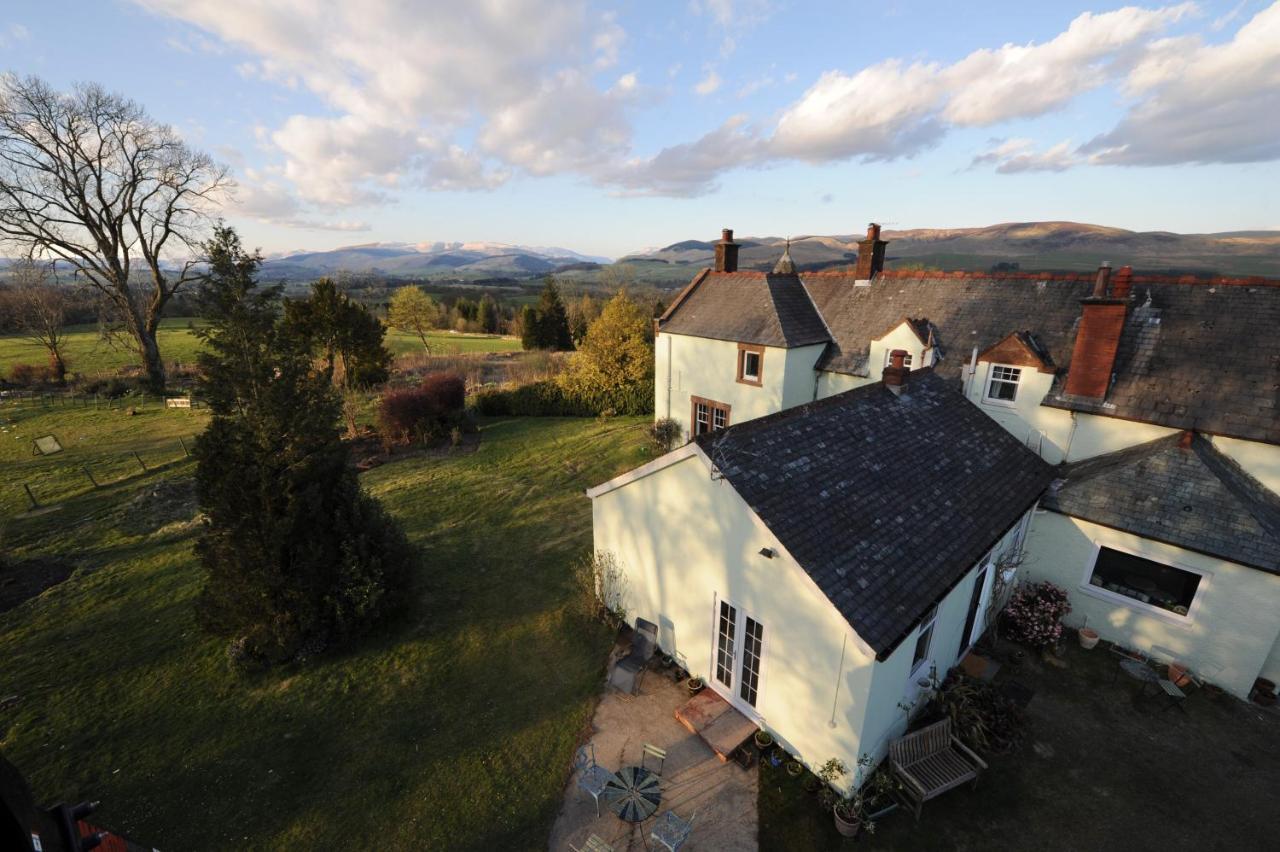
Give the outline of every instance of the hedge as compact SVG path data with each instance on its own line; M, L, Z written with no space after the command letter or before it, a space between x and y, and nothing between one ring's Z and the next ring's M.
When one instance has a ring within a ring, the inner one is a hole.
M473 395L471 402L477 413L488 416L545 416L594 417L602 414L623 415L647 415L653 413L654 386L651 382L589 395L569 394L555 380L544 380L509 389L492 389L482 390Z

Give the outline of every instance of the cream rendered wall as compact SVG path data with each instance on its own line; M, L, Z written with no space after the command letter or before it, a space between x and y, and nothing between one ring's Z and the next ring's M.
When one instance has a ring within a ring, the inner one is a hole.
M904 321L877 340L870 341L867 365L870 381L877 381L881 379L887 355L895 349L901 349L911 354L911 368L915 369L928 365L923 362L924 345L909 325Z
M1280 495L1280 446L1258 442L1215 436L1211 440L1215 448L1233 458L1248 472L1272 491Z
M766 347L762 365L762 385L756 386L737 382L738 344L734 342L667 333L660 333L655 343L655 418L670 417L681 424L686 434L690 433L691 395L731 405L730 424L746 421L812 400L815 379L814 366L823 349L823 344L789 349Z
M852 765L860 752L860 734L871 684L874 655L726 481L712 479L702 456L695 455L593 499L595 549L613 554L626 575L625 597L629 622L641 616L658 624L662 649L681 657L689 670L713 683L714 602L725 598L764 626L763 664L756 719L813 768L834 755ZM773 559L758 554L766 546L777 550Z
M1165 661L1173 659L1188 664L1192 670L1236 695L1245 696L1274 650L1280 630L1280 577L1045 510L1036 515L1029 534L1023 574L1035 580L1049 580L1069 590L1073 611L1065 621L1076 628L1085 622L1105 639L1145 651ZM1189 620L1124 602L1088 585L1087 578L1099 545L1127 551L1156 561L1204 574Z
M824 398L878 381L869 377L863 377L846 374L823 371L818 373L816 399Z

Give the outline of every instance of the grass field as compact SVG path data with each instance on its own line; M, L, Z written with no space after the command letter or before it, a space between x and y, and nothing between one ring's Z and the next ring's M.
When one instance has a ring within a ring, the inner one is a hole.
M0 712L0 749L27 774L41 801L101 799L98 821L159 849L293 848L542 849L559 802L576 738L591 716L611 636L574 607L568 566L590 546L590 509L582 489L646 460L640 420L513 419L484 422L478 451L451 457L412 456L364 474L363 483L403 522L423 561L404 618L339 654L243 680L228 672L221 643L199 633L191 606L201 581L190 522L174 521L173 496L156 490L190 478L189 459L94 490L79 490L72 466L104 447L162 455L170 441L199 427L201 414L158 410L127 419L113 412L77 412L73 423L56 409L20 416L0 455L9 548L19 558L63 558L79 566L72 578L0 616L3 693L18 699ZM62 496L61 509L16 518L8 492L15 472ZM66 457L30 460L26 435L59 430L70 439Z
M91 376L138 364L137 354L120 340L110 343L103 341L95 324L69 327L65 355L71 372ZM438 331L428 335L433 354L453 354L498 351L519 351L522 347L518 338L489 335L467 335ZM177 362L194 363L200 342L191 332L191 326L200 322L190 318L170 318L162 321L158 336L160 350L166 363ZM47 358L46 349L19 334L0 335L0 378L6 375L14 363L46 364ZM418 336L389 330L385 341L393 353L397 355L424 351Z

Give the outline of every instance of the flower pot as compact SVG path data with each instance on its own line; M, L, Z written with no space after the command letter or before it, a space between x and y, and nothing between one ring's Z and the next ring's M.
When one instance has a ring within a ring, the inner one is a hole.
M1095 631L1089 628L1081 628L1078 632L1078 638L1081 648L1088 650L1093 649L1098 643L1100 639L1099 634Z
M786 770L789 776L794 777L798 777L804 770L804 766L797 761L792 761L787 764Z
M705 684L702 678L698 677L691 677L687 682L687 687L690 694L695 695L704 688Z
M755 733L754 738L755 745L759 750L764 751L771 747L774 741L771 735L766 731L760 730Z
M1189 684L1191 680L1188 674L1188 670L1186 666L1177 662L1172 662L1167 665L1167 674L1168 680L1179 687L1183 687Z
M1260 691L1256 691L1253 698L1254 702L1261 706L1268 707L1274 706L1277 702L1277 696L1273 693L1269 693Z
M833 810L834 821L837 832L842 836L851 838L857 836L861 828L861 819L857 819L849 820L841 816L839 810Z

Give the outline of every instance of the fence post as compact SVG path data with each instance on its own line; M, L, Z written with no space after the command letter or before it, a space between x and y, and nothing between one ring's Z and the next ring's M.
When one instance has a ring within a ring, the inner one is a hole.
M185 442L181 436L179 436L178 440L184 452L184 456L189 457L190 453Z
M83 465L82 468L83 471L95 489L99 487L99 485L96 481L89 469L87 465Z
M132 454L144 472L147 471L147 467L135 450Z
M39 504L32 492L28 484L23 483L23 487L26 493L26 495L30 503L31 510L39 509Z

